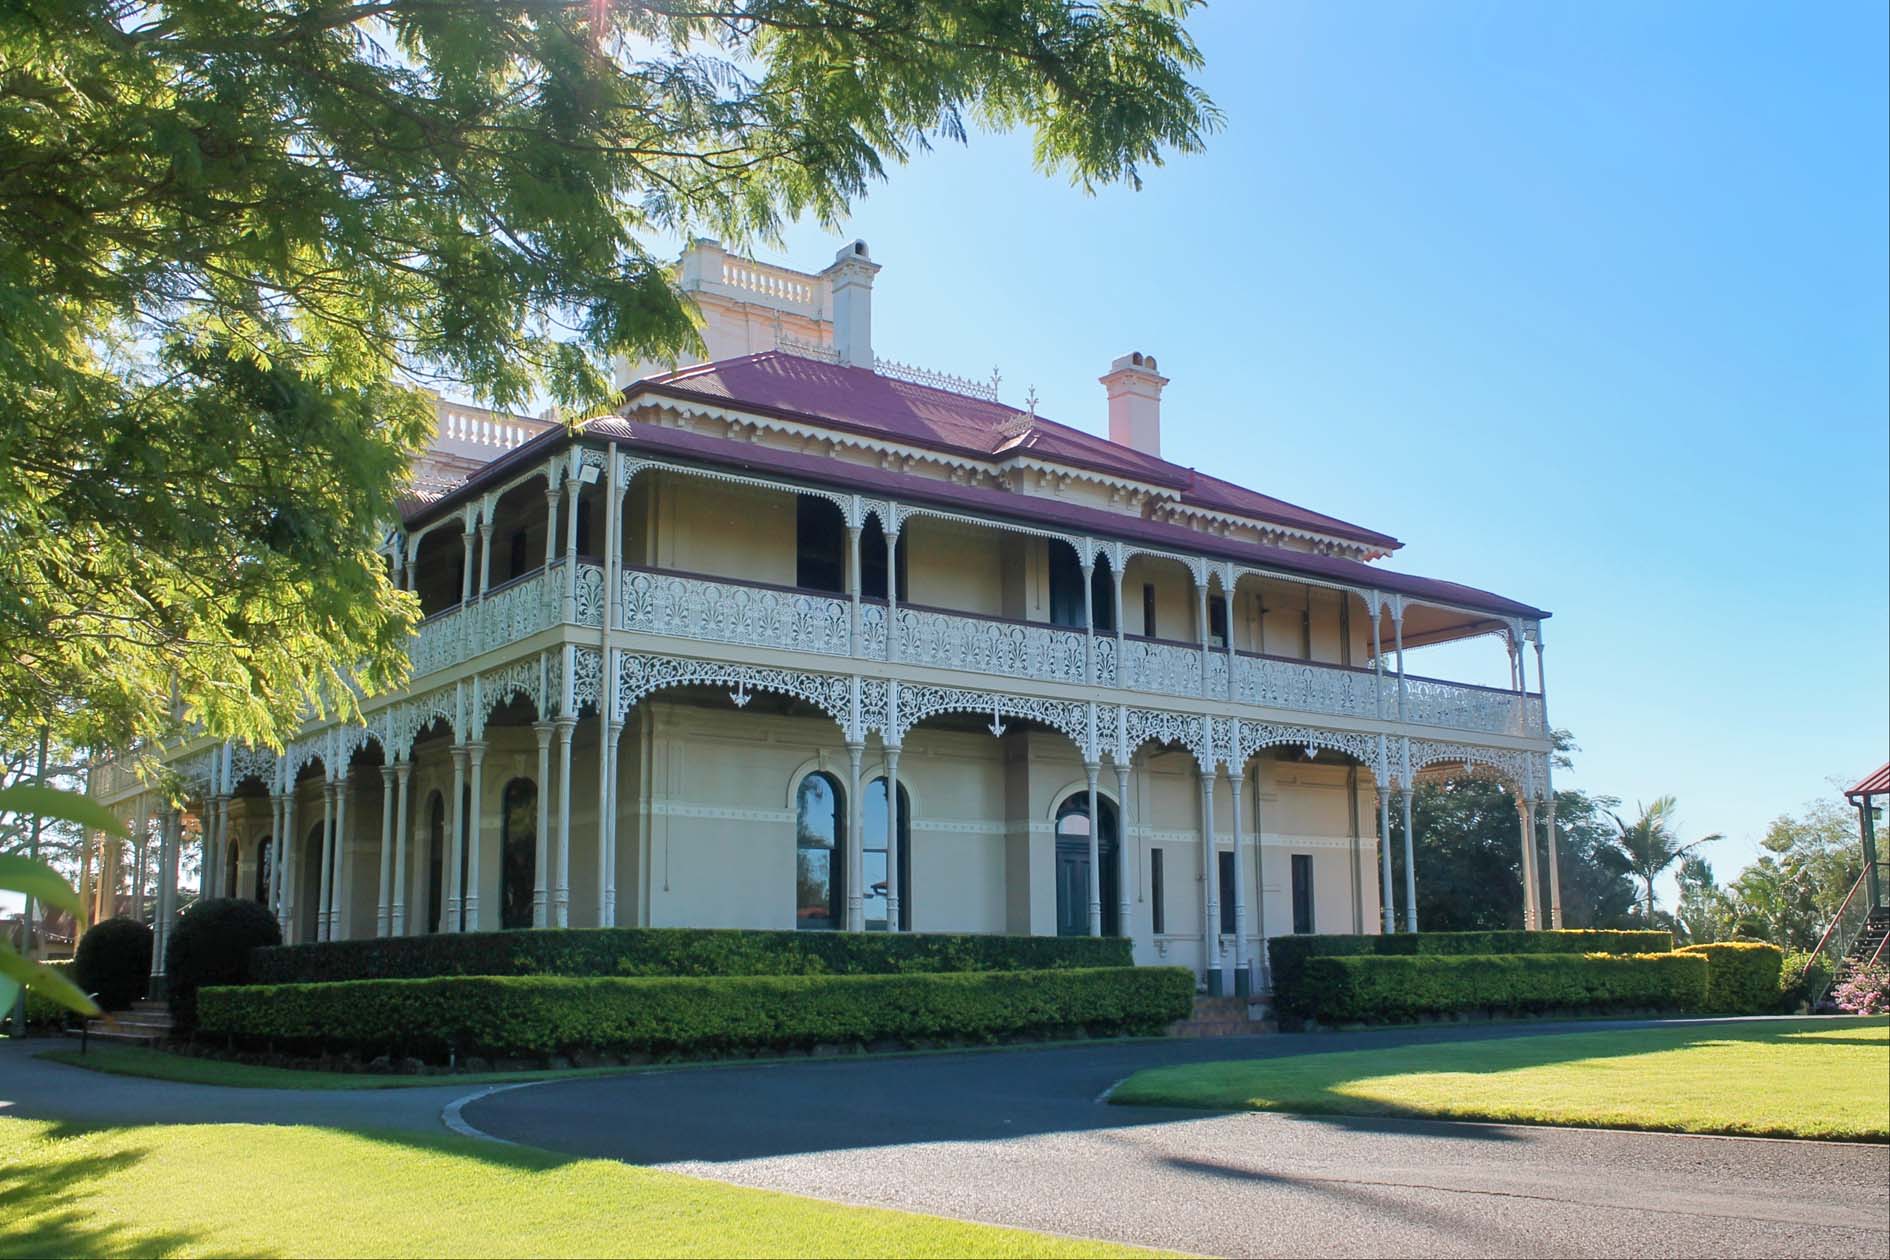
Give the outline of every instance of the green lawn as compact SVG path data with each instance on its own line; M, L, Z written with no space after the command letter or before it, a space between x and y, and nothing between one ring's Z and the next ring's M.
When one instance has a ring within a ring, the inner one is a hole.
M88 1255L505 1256L856 1256L1099 1256L1152 1254L1134 1249L880 1209L849 1207L598 1160L582 1160L466 1139L357 1134L306 1127L179 1125L76 1131L37 1121L0 1120L0 1256Z
M1890 1141L1890 1020L1872 1019L1811 1019L1532 1036L1223 1062L1142 1071L1115 1089L1110 1101L1120 1104L1263 1110L1318 1114L1387 1115L1705 1133Z
M335 1072L258 1066L177 1054L135 1046L96 1044L83 1054L75 1047L46 1050L36 1058L113 1074L197 1084L258 1088L349 1090L505 1083L622 1073L630 1069L617 1067L439 1075L407 1075Z

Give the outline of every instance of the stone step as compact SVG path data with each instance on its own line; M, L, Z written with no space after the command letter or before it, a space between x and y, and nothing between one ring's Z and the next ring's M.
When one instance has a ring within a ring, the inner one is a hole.
M91 1021L93 1025L83 1036L90 1040L118 1044L136 1045L154 1048L161 1044L168 1035L168 1030L157 1032L130 1030L122 1027L118 1030L113 1030L95 1021ZM78 1029L67 1029L65 1035L69 1038L80 1039L82 1035Z

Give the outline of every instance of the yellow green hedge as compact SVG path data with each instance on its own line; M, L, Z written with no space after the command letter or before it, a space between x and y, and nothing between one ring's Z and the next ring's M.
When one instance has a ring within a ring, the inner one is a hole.
M1654 954L1585 954L1435 955L1312 957L1304 963L1304 985L1314 1000L1310 1015L1325 1023L1366 1023L1406 1021L1424 1016L1462 1013L1521 1014L1560 1010L1603 1012L1622 1009L1701 1010L1707 998L1709 966L1706 956L1671 952Z
M473 976L205 988L199 995L199 1033L285 1049L440 1057L446 1053L525 1057L582 1051L610 1053L721 1053L882 1041L973 1040L1052 1035L1078 1029L1105 1035L1157 1032L1191 1010L1195 979L1183 968L1111 968L883 975L644 977Z
M1755 942L1719 942L1682 947L1678 952L1707 957L1709 964L1708 989L1703 1009L1716 1013L1765 1014L1775 1012L1780 1004L1780 983L1783 951L1772 944Z

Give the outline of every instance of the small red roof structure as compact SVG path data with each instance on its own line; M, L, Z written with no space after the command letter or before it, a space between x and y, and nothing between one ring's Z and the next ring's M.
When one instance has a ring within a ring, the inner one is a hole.
M1861 803L1875 796L1890 795L1890 761L1843 793L1847 799L1855 803Z

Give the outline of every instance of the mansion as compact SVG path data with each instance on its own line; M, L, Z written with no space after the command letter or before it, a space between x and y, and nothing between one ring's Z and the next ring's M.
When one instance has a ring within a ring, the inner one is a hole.
M1427 774L1489 773L1514 788L1526 888L1547 860L1548 911L1525 895L1526 926L1560 925L1540 609L1470 587L1382 568L1398 540L1162 459L1164 377L1152 355L1123 354L1101 376L1096 435L999 402L995 386L898 365L875 355L871 310L878 266L858 241L817 274L762 264L698 240L680 259L677 282L699 306L706 362L623 366L614 412L576 427L441 402L438 433L384 542L390 575L421 604L406 689L366 699L360 724L310 724L282 752L196 741L165 754L190 796L169 804L119 764L96 769L90 790L125 817L153 869L108 847L91 889L102 914L153 879L159 969L187 850L201 858L201 892L264 901L293 942L423 933L636 925L818 930L1127 935L1139 962L1191 966L1212 992L1263 991L1269 936L1416 929L1410 793ZM1510 687L1449 682L1406 671L1411 650L1467 638L1508 656Z

